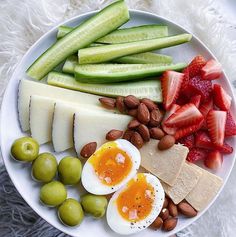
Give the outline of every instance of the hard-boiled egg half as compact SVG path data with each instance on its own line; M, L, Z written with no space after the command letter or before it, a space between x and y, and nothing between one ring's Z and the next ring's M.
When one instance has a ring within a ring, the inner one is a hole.
M164 197L165 197L163 188L157 177L151 174L145 173L139 173L132 179L123 187L114 194L113 195L109 202L107 210L107 221L112 230L120 234L125 235L136 233L148 227L156 218L159 214L162 208L164 201Z
M101 146L86 162L83 168L81 178L83 186L88 192L98 195L104 195L109 194L114 192L126 184L129 180L135 176L140 165L141 160L140 153L137 148L128 141L123 139L118 139L118 140L106 143Z

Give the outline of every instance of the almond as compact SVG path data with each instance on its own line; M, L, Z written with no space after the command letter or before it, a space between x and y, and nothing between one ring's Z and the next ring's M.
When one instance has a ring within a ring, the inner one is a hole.
M169 215L169 210L167 208L163 208L159 215L161 217L163 221L167 219L168 219Z
M150 112L150 117L149 126L151 127L155 127L159 125L163 117L163 116L159 109L155 109Z
M123 140L124 139L128 141L130 141L132 136L134 132L134 131L127 129L129 130L126 130L123 136Z
M151 225L151 228L156 229L160 229L163 223L163 219L162 221L161 217L157 217Z
M137 128L140 124L140 122L136 119L134 119L130 121L128 125L129 130L130 129L134 129Z
M138 127L138 131L139 133L142 137L145 142L148 142L150 140L150 136L149 129L144 124L140 124Z
M128 110L127 114L128 112L128 116L129 115L133 117L137 117L137 114L138 110L136 109L130 109L132 110Z
M170 231L174 229L176 227L178 220L177 218L169 218L163 222L162 229L165 231Z
M188 203L184 201L178 204L178 209L181 213L187 217L193 217L197 215L197 211Z
M107 98L103 97L105 98L99 98L99 100L103 107L107 108L108 109L114 109L116 106L116 100L112 98Z
M109 131L106 135L106 140L111 141L115 140L121 137L122 137L123 133L123 131L113 129Z
M120 96L119 95L116 99L116 106L120 113L125 113L126 111L126 107L124 103L124 97Z
M148 124L148 123L150 120L150 115L149 111L147 107L144 103L140 103L140 104L138 108L137 117L139 121L143 124Z
M132 144L138 148L139 149L142 147L144 142L142 137L141 136L138 132L134 132L132 135L130 140Z
M97 143L95 142L91 142L89 143L84 146L83 147L81 150L80 155L85 158L89 158L96 150L97 146Z
M157 104L156 104L151 100L147 98L143 98L141 101L141 103L144 103L147 107L149 110L150 111L151 111L158 108Z
M169 201L167 197L165 197L163 205L163 208L167 208L168 206Z
M134 109L138 107L140 103L139 99L132 95L129 95L125 97L124 100L125 105L130 109Z
M165 136L165 134L162 129L161 129L157 127L149 129L150 134L151 138L160 140L161 138Z
M169 214L173 217L177 217L178 215L178 211L177 206L172 202L174 201L170 200L168 206Z
M165 150L171 148L175 143L175 138L173 136L169 135L164 135L166 136L162 137L158 144L158 149L161 150Z

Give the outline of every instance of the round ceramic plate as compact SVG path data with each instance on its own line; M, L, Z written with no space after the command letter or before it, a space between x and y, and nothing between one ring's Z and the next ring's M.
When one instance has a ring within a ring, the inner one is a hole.
M49 46L56 41L57 27L55 27L39 39L27 52L17 67L9 83L2 103L1 126L1 149L5 165L11 179L19 192L26 202L43 218L49 223L60 230L72 236L80 236L113 237L120 236L113 232L108 226L105 219L95 220L91 217L86 217L80 226L72 228L64 226L58 219L55 208L49 208L43 205L39 201L39 196L40 184L32 180L30 172L30 164L23 164L15 161L9 156L11 144L15 139L29 134L22 133L19 126L17 110L17 95L19 80L23 80L27 78L25 72L35 59L45 51ZM210 58L214 57L210 51L195 37L193 36L192 42L160 51L163 53L173 56L175 62L189 62L192 58L198 54L202 54L205 58ZM123 27L128 27L149 24L163 24L168 26L170 35L178 34L188 32L176 24L156 15L145 12L130 10L131 20ZM157 236L161 237L168 236L184 228L192 223L206 211L214 201L203 211L194 218L180 218L177 226L173 231L168 233L160 231L157 232L150 229L147 229L133 236L147 236L152 237ZM224 159L222 168L216 174L223 178L225 184L230 173L234 163L235 157L235 152ZM70 26L76 26L88 18L95 14L95 12L80 15L61 24ZM73 197L79 200L79 196L83 192L82 187L68 187L68 197ZM232 89L228 80L224 74L221 80L216 81L222 84L229 94L233 97ZM47 151L53 152L51 144L47 144L40 147L40 152ZM75 155L74 151L67 151L67 152L56 154L58 161L65 155ZM236 139L232 137L229 141L230 145L236 148ZM234 115L236 113L234 99L231 109Z

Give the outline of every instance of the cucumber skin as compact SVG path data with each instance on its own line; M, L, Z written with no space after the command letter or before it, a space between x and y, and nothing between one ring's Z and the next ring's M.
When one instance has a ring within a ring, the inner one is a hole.
M50 85L64 88L93 94L98 95L111 97L124 96L131 94L141 99L144 98L148 98L156 102L162 102L161 84L159 80L149 80L134 82L127 82L112 84L89 84L81 83L75 80L73 76L53 71L49 73L47 79L47 83Z
M133 81L149 77L155 77L161 75L164 71L169 70L180 71L188 65L184 63L180 63L178 64L173 64L161 66L157 64L105 64L83 65L76 65L75 70L75 77L77 81L84 83L95 83L99 84L106 83L112 83L126 81ZM100 73L98 69L100 66Z
M125 28L116 30L105 36L95 41L98 43L108 44L112 44L123 43L132 42L157 38L164 37L168 36L168 27L163 25L144 25L140 26L128 28ZM57 39L60 39L73 30L73 27L63 26L59 26L57 35ZM129 38L128 36L121 38L124 35L129 35L127 34L131 34L134 36ZM136 37L133 35L137 35Z
M141 53L169 47L184 43L190 41L192 36L189 34L182 34L173 36L155 39L141 41L128 43L116 44L82 49L78 51L79 64L89 64L100 63L114 60L114 59L129 55Z
M27 75L35 79L40 80L49 72L70 55L74 54L78 49L84 48L103 36L116 29L129 20L129 12L124 0L120 0L108 6L92 17L78 26L64 37L55 43L50 47L41 55L37 58L33 64L29 67L27 71Z

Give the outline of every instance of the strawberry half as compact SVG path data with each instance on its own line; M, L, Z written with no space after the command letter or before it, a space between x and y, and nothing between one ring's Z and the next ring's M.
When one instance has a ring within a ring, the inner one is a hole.
M185 137L178 140L178 143L182 144L190 149L194 147L195 141L194 135L192 134L190 135Z
M199 109L200 111L204 117L205 119L209 111L213 109L213 101L210 97L209 99L204 102L204 103L200 105ZM202 127L203 129L207 129L206 120L205 120Z
M199 74L201 70L206 63L206 61L204 57L200 55L199 55L195 57L190 63L187 68L188 68L189 72L189 74L190 78L194 77Z
M225 128L226 120L227 113L225 111L221 111L211 110L208 114L206 119L208 131L209 131L210 137L213 143L214 144L218 146L222 146L224 141Z
M171 127L179 127L191 125L196 124L203 119L203 115L201 113L194 104L190 103L188 103L181 107L174 113L165 121L165 125Z
M161 83L163 99L163 104L166 110L167 110L172 106L170 105L174 104L179 94L181 86L184 76L184 74L182 73L177 72L173 71L165 71L161 79Z
M222 165L223 161L222 154L217 150L209 152L205 160L204 161L205 166L211 169L215 170L219 169Z
M214 84L213 91L213 96L215 105L222 110L227 111L228 111L231 105L232 98L228 94L219 84Z
M209 60L201 70L201 76L203 80L212 80L217 79L221 76L222 72L222 67L220 63L213 59Z
M191 97L189 102L193 104L198 108L199 108L201 100L201 95L196 95L192 97Z
M164 124L167 119L175 112L180 108L180 106L176 104L173 104L170 109L171 110L167 111L162 121L162 128L164 131L166 133L170 135L174 135L177 129L178 128L172 128L168 127Z
M188 154L187 159L187 160L192 163L194 163L199 160L203 160L207 158L208 152L207 150L199 148L193 148L191 149L190 150Z
M236 123L230 111L228 111L227 114L225 129L225 136L232 136L236 135Z

